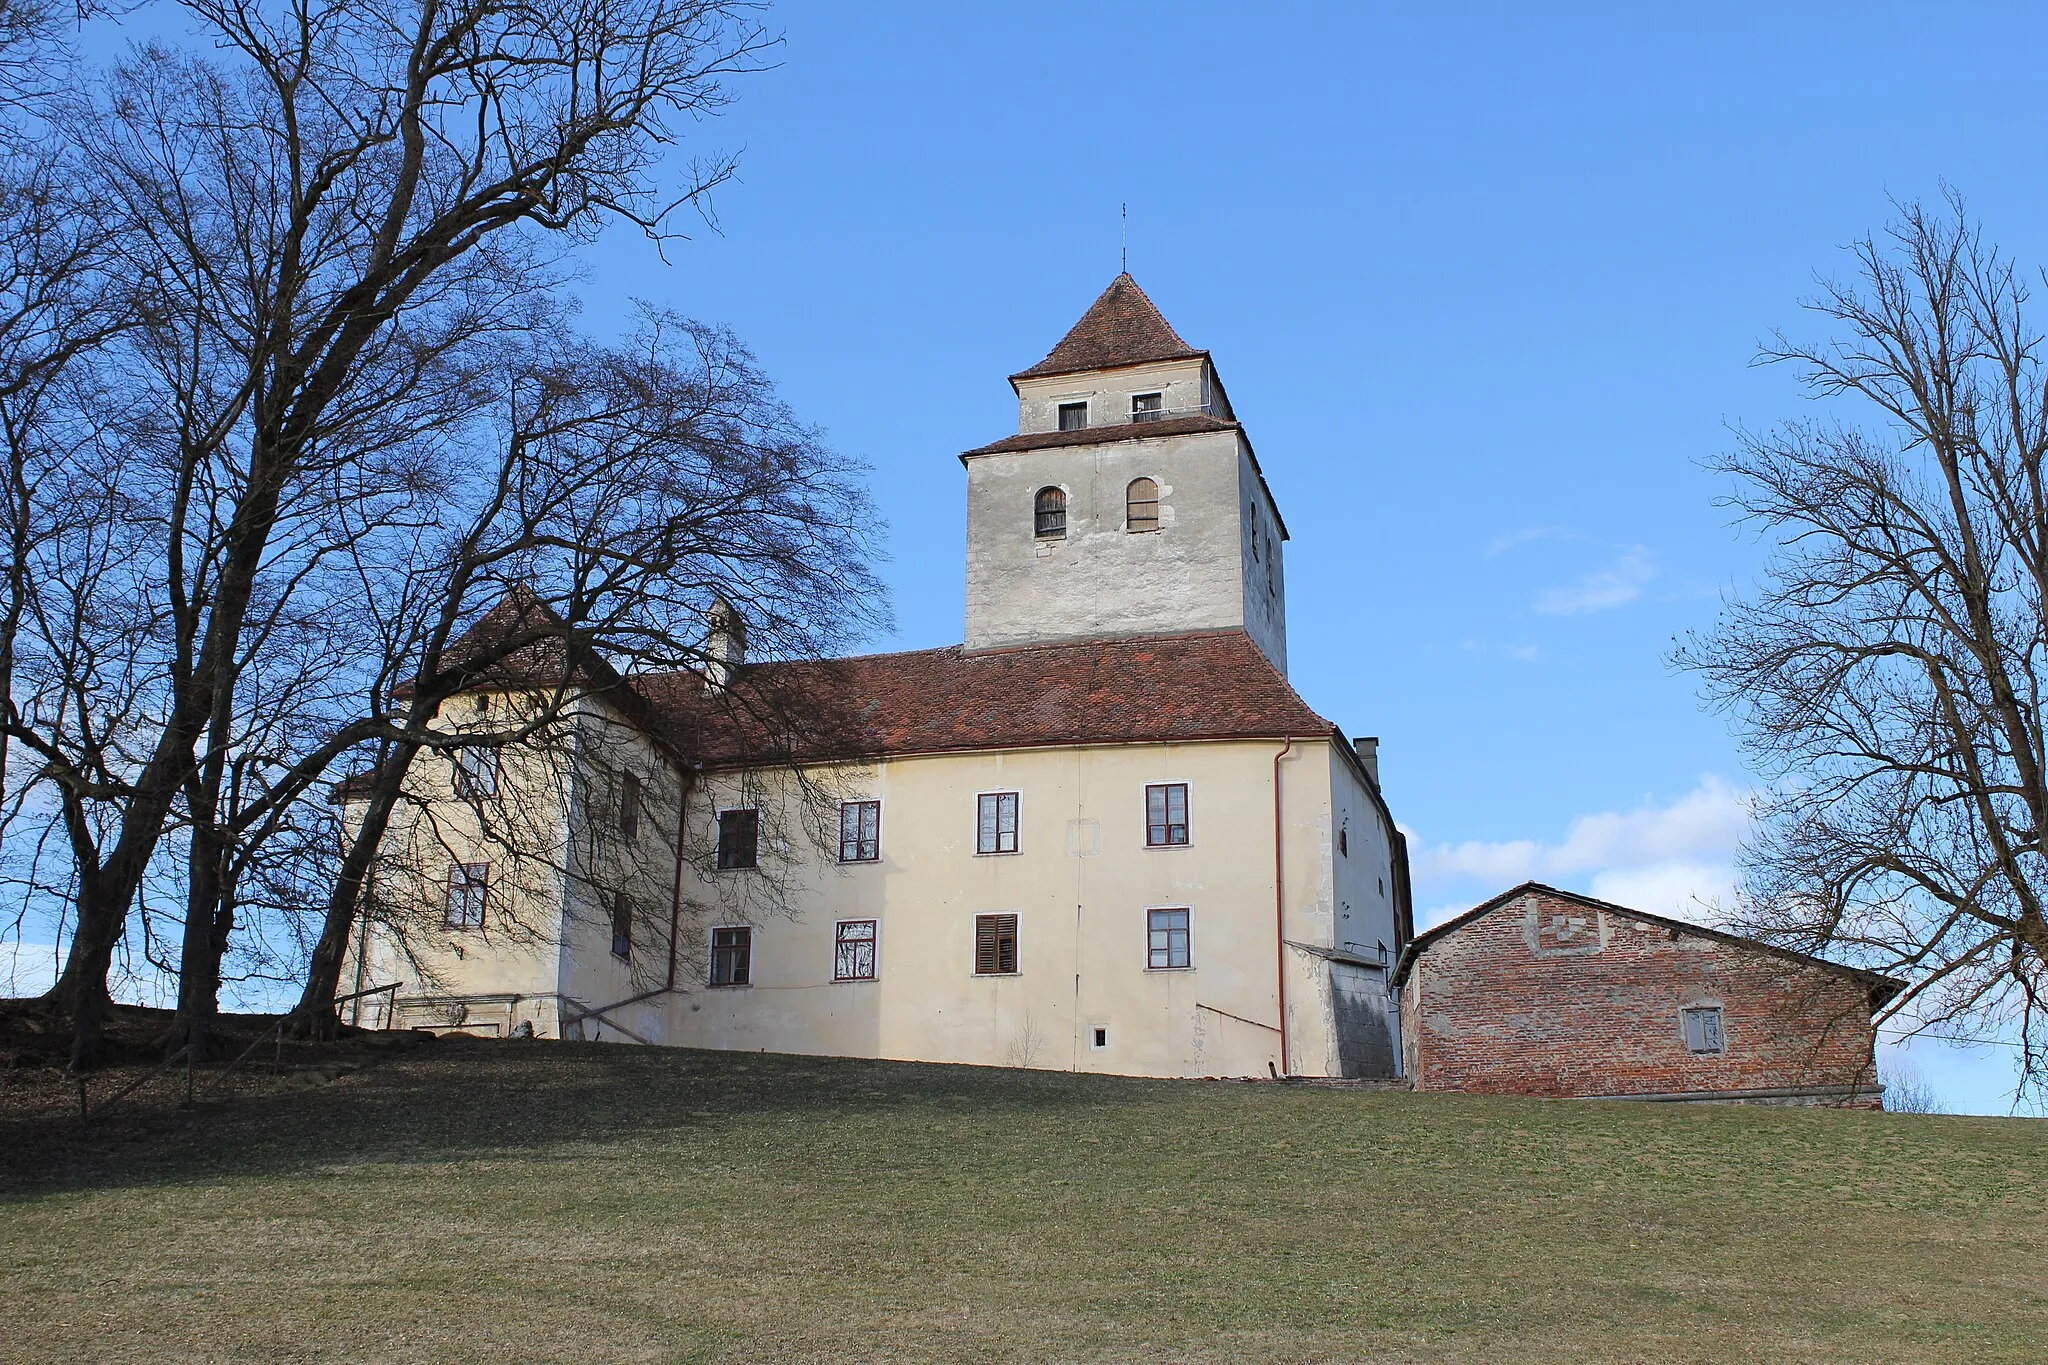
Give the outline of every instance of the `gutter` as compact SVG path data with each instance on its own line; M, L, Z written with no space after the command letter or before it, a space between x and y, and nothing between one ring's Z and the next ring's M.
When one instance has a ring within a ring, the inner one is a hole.
M1287 941L1285 936L1284 903L1282 800L1280 781L1280 763L1293 749L1296 740L1289 736L1284 748L1274 756L1272 773L1274 822L1274 888L1276 939L1276 977L1280 1048L1280 1072L1283 1077L1291 1075L1289 1044L1287 1035L1286 958Z

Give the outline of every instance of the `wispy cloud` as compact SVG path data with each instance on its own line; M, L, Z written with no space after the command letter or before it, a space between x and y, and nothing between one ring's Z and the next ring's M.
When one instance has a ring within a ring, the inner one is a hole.
M1654 912L1698 917L1706 907L1726 902L1735 887L1734 857L1750 820L1751 795L1710 774L1691 791L1668 805L1645 804L1631 811L1589 813L1573 819L1561 840L1470 841L1422 847L1414 859L1415 882L1431 900L1446 900L1452 883L1477 883L1485 896L1526 880L1554 882L1605 899ZM1431 911L1426 923L1436 922L1477 902L1451 902Z
M1486 548L1485 557L1491 559L1525 544L1555 538L1576 538L1572 533L1562 528L1543 526L1532 526L1501 534L1493 539Z
M1637 545L1628 548L1613 562L1569 585L1547 589L1538 596L1534 605L1538 612L1557 615L1574 615L1606 610L1625 605L1639 598L1646 584L1656 575L1657 569L1654 557L1646 546Z

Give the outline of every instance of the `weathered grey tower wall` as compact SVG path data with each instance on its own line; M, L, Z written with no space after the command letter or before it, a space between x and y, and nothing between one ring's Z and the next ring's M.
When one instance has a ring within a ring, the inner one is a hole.
M1285 671L1284 582L1279 571L1280 524L1238 431L1145 437L1142 425L1122 427L1133 439L979 455L968 459L968 528L965 644L972 650L1054 641L1180 633L1208 629L1245 628L1280 670ZM1159 530L1133 533L1126 529L1126 494L1132 480L1148 476L1160 484ZM1034 501L1040 489L1057 486L1067 494L1066 536L1048 541L1034 535ZM1255 527L1261 538L1255 559L1250 540Z

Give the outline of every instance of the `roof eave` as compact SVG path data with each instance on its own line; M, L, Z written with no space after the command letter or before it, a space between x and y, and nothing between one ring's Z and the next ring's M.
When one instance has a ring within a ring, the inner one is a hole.
M1026 379L1038 380L1093 373L1111 373L1153 365L1198 360L1213 363L1209 351L1192 349L1185 352L1124 361L1109 365L1071 366L1042 371L1035 366L1007 376L1013 391L1021 396L1019 381Z

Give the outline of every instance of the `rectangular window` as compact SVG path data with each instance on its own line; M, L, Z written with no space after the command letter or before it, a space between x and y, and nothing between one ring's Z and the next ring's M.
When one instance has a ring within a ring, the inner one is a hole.
M1725 1043L1722 1025L1722 1009L1717 1006L1685 1009L1682 1013L1686 1045L1690 1054L1717 1055L1725 1053Z
M623 837L629 840L637 839L640 823L642 792L641 780L636 772L621 773L618 818L618 828Z
M1184 908L1148 910L1148 969L1178 969L1191 967L1190 912Z
M717 868L721 870L750 869L758 867L758 811L752 807L720 811L718 815Z
M629 960L631 953L632 901L625 893L617 893L614 898L612 918L612 954L622 960Z
M842 863L879 861L879 801L841 802L840 809L840 838L839 859Z
M867 981L876 979L876 956L877 921L872 920L840 922L836 927L835 942L835 981Z
M1088 406L1084 400L1080 402L1062 403L1058 405L1058 431L1070 431L1086 429Z
M752 931L750 927L726 927L712 929L711 965L709 982L710 986L744 986L751 984L751 943Z
M1165 416L1163 397L1162 393L1133 394L1131 401L1132 421L1137 422L1158 421Z
M1188 785L1180 784L1149 784L1146 789L1147 831L1146 842L1149 847L1160 847L1186 845L1189 841L1188 804Z
M1018 916L1013 913L1001 914L984 914L975 916L975 947L974 970L976 974L1015 974L1018 970Z
M493 796L497 793L499 770L499 751L494 747L464 747L454 751L454 788L457 798L470 799Z
M978 801L977 854L1015 853L1019 850L1018 831L1019 795L1013 792L980 794Z
M446 925L451 928L478 929L484 926L488 893L489 863L461 863L451 866L449 874Z

